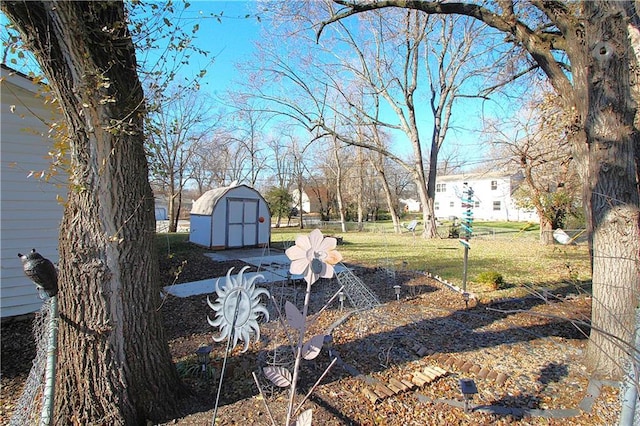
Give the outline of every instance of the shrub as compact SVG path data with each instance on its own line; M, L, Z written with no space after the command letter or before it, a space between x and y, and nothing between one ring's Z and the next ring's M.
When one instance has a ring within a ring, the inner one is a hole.
M496 271L486 271L479 274L475 280L479 283L489 285L494 290L502 289L506 287L504 280L502 275Z

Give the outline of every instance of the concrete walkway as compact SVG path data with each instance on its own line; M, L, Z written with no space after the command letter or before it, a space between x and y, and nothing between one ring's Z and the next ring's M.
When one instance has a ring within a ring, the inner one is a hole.
M215 261L221 262L235 260L239 260L254 266L258 269L258 272L249 272L243 274L248 279L258 275L263 276L255 282L264 284L283 281L284 280L303 280L303 275L290 275L289 272L290 261L282 250L271 248L254 248L250 249L240 249L219 251L205 254ZM178 297L187 297L204 294L210 294L215 292L215 285L217 280L225 277L217 277L198 281L168 286L164 288L168 293ZM339 264L334 266L336 273L346 269L345 265ZM236 278L239 271L234 269L231 276Z

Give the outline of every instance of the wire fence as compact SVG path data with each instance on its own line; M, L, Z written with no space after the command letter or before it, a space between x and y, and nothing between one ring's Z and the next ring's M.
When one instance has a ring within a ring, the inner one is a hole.
M45 370L47 357L48 329L49 319L52 313L51 304L51 299L47 299L43 304L40 310L36 314L33 323L33 332L36 345L36 354L28 377L25 383L24 389L17 403L9 424L11 426L15 426L34 425L39 424L40 420L42 406L44 389Z

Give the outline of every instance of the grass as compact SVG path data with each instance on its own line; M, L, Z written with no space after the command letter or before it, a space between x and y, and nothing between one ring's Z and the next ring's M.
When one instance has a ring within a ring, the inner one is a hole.
M192 253L196 251L204 253L211 251L209 250L198 246L189 242L189 233L156 233L156 250L160 259L161 257L181 255L188 252Z
M568 246L557 245L544 246L539 243L539 229L537 225L515 222L482 222L474 224L474 231L479 235L472 237L468 260L467 289L485 298L515 297L523 295L529 287L543 287L551 290L570 285L589 286L590 268L587 244ZM458 286L462 285L464 249L457 239L423 239L420 235L421 228L414 234L406 230L401 234L392 233L392 224L388 222L367 223L363 232L352 231L340 233L338 224L321 228L323 235L343 236L343 244L338 247L346 263L372 267L382 266L396 270L411 270L429 272L440 276ZM160 256L175 255L196 251L205 252L209 251L187 242L189 234L179 233L175 234L157 234L157 249ZM308 234L313 228L301 230L296 228L272 228L271 245L276 246L289 246L299 234ZM501 274L504 282L497 291L478 279L480 275L493 272ZM448 224L443 224L441 235L447 235Z
M522 296L528 287L542 287L552 289L574 284L583 286L590 278L590 269L587 245L564 246L558 245L544 246L539 243L539 228L530 224L511 222L484 222L474 227L474 231L479 230L481 235L471 238L471 248L469 252L467 290L489 298ZM322 228L324 235L342 236L345 243L337 248L343 256L344 262L370 266L383 266L398 270L404 269L431 272L457 285L462 286L464 249L457 239L426 239L407 231L399 235L392 233L390 224L377 223L367 227L369 232L337 232L336 228ZM273 228L271 238L273 246L294 240L297 235L309 233L313 228L303 230L292 228ZM475 281L479 275L487 272L495 272L502 275L505 283L499 291Z

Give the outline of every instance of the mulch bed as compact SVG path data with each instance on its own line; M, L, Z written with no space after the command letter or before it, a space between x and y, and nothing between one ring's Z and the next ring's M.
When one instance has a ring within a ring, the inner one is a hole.
M336 300L318 317L308 332L308 337L333 328L333 345L345 365L331 370L302 409L313 408L314 425L445 425L512 424L593 425L616 424L619 411L618 388L604 384L592 405L584 403L591 377L581 361L587 340L577 322L589 317L591 299L585 296L563 294L546 301L535 297L481 304L472 302L467 309L461 297L440 283L419 273L402 272L391 282L378 270L351 265L356 273L376 294L383 303L378 308L350 314L350 306L340 307ZM165 331L174 360L180 367L196 365L194 352L202 344L213 345L211 375L205 376L186 369L184 380L200 398L185 410L191 414L165 424L192 425L211 424L225 342L213 344L211 336L220 334L205 321L213 313L206 303L206 296L195 296L182 299L167 295L161 309L165 322ZM272 352L286 343L286 337L272 307L272 321L261 326L261 338L245 353L239 353L243 345L238 345L229 356L218 414L218 425L270 425L266 409L251 376ZM12 408L27 375L35 350L30 338L30 320L2 323L2 394L0 404L0 425L8 424ZM190 259L175 282L176 263L164 268L164 282L169 284L224 275L230 266L240 269L242 263L215 262L205 256ZM301 396L308 391L330 362L328 351L324 350L315 360L304 362L299 387ZM479 408L467 412L463 409L459 383L460 378L472 378L479 389L472 402L473 406L500 407L505 409L493 414ZM304 289L301 284L279 283L268 286L276 301L284 298L301 307ZM339 287L335 279L314 283L311 313L317 312ZM287 394L279 389L265 388L265 396L277 424L283 424ZM447 373L420 385L419 374L436 367ZM401 300L397 302L392 286L402 284ZM400 389L397 381L415 385L410 389ZM571 415L565 418L556 418L562 413Z

